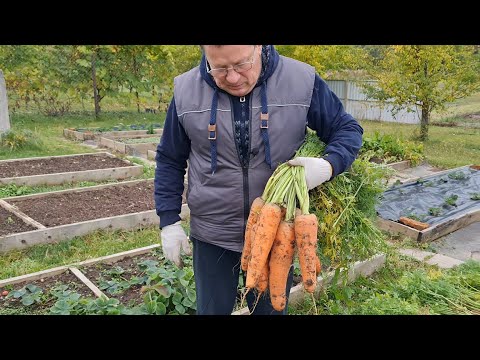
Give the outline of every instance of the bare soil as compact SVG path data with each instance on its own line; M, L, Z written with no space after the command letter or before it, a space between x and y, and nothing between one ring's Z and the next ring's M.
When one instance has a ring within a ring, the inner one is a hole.
M127 307L133 307L143 303L143 294L141 291L142 286L145 285L145 281L138 284L132 284L126 288L119 285L124 281L129 281L136 277L140 278L147 277L143 270L139 267L138 263L147 260L151 260L160 261L152 252L148 253L125 258L110 264L106 263L99 263L85 267L80 269L108 298L114 298L118 300Z
M51 194L42 197L16 200L14 199L8 201L30 217L47 227L51 227L85 221L145 211L151 210L155 209L154 198L154 186L152 180L145 180L132 185L119 184L99 189L86 191Z
M18 233L29 231L36 230L36 228L26 223L21 219L14 214L8 211L0 206L0 236L9 234Z
M4 162L0 161L0 178L16 177L37 175L70 172L89 170L93 170L132 166L135 164L130 164L119 158L107 156L104 154L86 154L76 156L60 157L45 159L37 159L8 162Z
M21 313L36 314L48 314L50 308L56 303L56 297L49 293L54 287L61 285L67 285L69 290L79 293L83 297L96 298L93 292L71 272L67 270L67 271L61 274L32 281L27 281L10 286L0 287L0 314L9 313L14 313L20 309L23 309ZM41 297L42 301L28 306L23 305L21 302L21 297L16 299L12 297L7 299L6 297L1 295L4 290L11 292L13 290L19 290L28 284L32 284L41 288L43 292Z

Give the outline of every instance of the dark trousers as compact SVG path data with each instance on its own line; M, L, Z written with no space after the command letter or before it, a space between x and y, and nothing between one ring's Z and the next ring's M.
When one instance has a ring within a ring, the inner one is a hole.
M197 315L230 315L234 309L235 303L238 297L238 288L240 269L241 253L230 251L214 245L200 241L190 236L193 244L193 259L194 275L196 287ZM256 290L249 292L246 297L248 307L253 315L287 315L288 301L283 311L276 311L272 306L268 290L263 294L255 305L257 294ZM286 294L289 294L293 280L293 265L292 265L288 276L286 288Z

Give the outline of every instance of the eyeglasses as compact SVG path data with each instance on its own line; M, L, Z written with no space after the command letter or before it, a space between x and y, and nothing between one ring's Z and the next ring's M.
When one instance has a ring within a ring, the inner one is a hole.
M243 73L251 69L252 68L255 61L255 55L256 47L255 45L253 52L251 61L244 62L233 66L228 68L217 68L211 69L210 66L207 60L207 73L208 73L215 77L225 77L228 73L228 71L232 69L236 72L239 73Z

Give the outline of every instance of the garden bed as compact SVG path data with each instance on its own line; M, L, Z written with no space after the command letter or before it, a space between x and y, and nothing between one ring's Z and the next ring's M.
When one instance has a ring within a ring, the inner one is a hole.
M107 152L101 152L99 153L30 158L9 160L4 160L0 161L0 184L10 184L34 186L37 185L56 185L70 182L87 181L98 181L114 179L122 179L139 176L143 173L143 167L126 160L118 158Z
M24 232L29 231L36 230L37 228L25 222L20 218L13 213L4 208L0 205L0 237L4 235Z
M87 285L83 282L73 273L71 269L65 268L64 270L46 277L41 277L37 279L27 280L13 284L0 287L0 294L5 294L6 290L11 296L0 296L0 314L38 314L50 314L50 309L59 299L59 297L70 295L68 291L76 293L85 298L92 298L96 296Z
M168 263L164 263L163 257L159 251L160 245L156 244L145 247L52 269L8 279L0 280L0 294L5 290L11 292L22 289L26 285L43 287L47 284L61 285L74 284L82 298L96 296L104 299L102 304L110 303L110 313L135 314L164 314L168 313L193 314L195 310L195 294L192 269L190 263L183 271ZM49 313L53 302L47 297L39 298L39 303L26 305L21 303L22 298L13 299L13 293L8 296L0 295L0 314L17 311L23 307L20 313ZM70 307L70 313L81 313L85 310L90 313L104 313L105 309L90 307L83 305L85 309L81 310L78 298L74 300L76 308ZM148 292L147 301L149 305L144 304L144 296ZM157 297L160 293L166 297L162 300ZM111 303L112 298L118 300L117 304ZM57 303L56 310L62 307Z
M79 270L97 287L108 297L118 299L124 306L131 307L142 304L144 294L141 289L146 283L148 276L145 271L149 265L158 264L160 259L157 254L150 252L145 254L128 256L121 259L113 263L99 262L92 265L79 267Z
M12 206L18 213L24 215L24 219L33 221L32 226L39 225L45 228L17 234L13 233L0 235L0 253L15 248L21 248L40 243L53 242L65 240L78 236L82 236L98 229L128 229L160 224L155 209L153 179L129 181L121 183L96 186L7 198L3 199L7 205ZM184 196L181 217L185 218L189 213Z
M19 289L26 284L44 284L49 278L48 283L77 283L78 278L85 286L77 286L84 291L85 296L90 296L92 292L98 297L114 298L127 307L137 306L135 314L153 314L178 313L194 314L195 289L191 267L191 258L186 258L187 263L182 271L168 263L163 263L163 256L158 251L160 244L154 244L146 247L98 258L8 279L0 280L0 294L5 290ZM348 281L353 281L360 276L369 276L383 266L385 262L385 254L379 254L365 260L356 262L348 271ZM314 295L319 296L323 288L335 279L335 271L317 277L317 285ZM307 295L301 283L291 288L289 302L293 304L302 300ZM168 299L152 301L148 306L139 307L144 301L146 292L150 292L150 299L163 293ZM10 300L0 295L0 314L5 312L6 307L12 307ZM245 315L250 313L246 307L232 313L232 315ZM34 313L36 308L25 305L23 313ZM67 277L69 270L77 279ZM48 311L47 305L43 305L43 312ZM341 273L348 270L341 268ZM342 277L337 279L341 283Z
M90 140L97 140L101 137L105 137L106 136L110 137L125 136L130 136L145 135L149 133L149 130L124 130L100 131L92 129L93 130L65 129L63 131L64 136L68 139L81 141ZM155 134L162 134L164 129L158 128L153 130Z
M383 194L381 202L377 207L378 216L377 220L378 226L382 229L395 234L400 234L410 237L419 242L431 241L480 220L480 171L478 166L465 166L440 172L411 181L399 186L393 186Z
M100 137L98 141L100 146L109 148L120 153L133 156L147 157L147 151L155 151L157 147L160 140L159 135L143 135L131 136L127 136L115 137L112 138L108 137Z

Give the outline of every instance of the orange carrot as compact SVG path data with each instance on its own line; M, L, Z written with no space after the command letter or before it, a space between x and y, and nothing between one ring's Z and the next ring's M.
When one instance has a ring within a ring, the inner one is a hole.
M241 267L243 271L247 271L248 266L248 262L250 258L251 250L251 245L253 238L252 233L253 227L257 222L259 214L261 209L265 203L261 197L257 197L253 202L250 209L249 215L246 226L245 234L245 238L243 250L241 260Z
M258 290L259 296L268 288L269 280L269 262L267 261L264 266L260 275L259 281L258 282L256 286L256 287L257 292Z
M293 261L295 250L295 236L294 223L292 222L281 221L278 228L274 243L273 243L271 251L269 264L270 268L269 281L269 288L271 303L275 310L281 311L285 308L287 300L286 287L287 280L290 268Z
M294 223L296 243L298 248L298 254L302 277L303 284L306 291L311 293L315 290L316 284L316 254L317 242L318 220L315 214L304 214L295 217Z
M251 256L249 261L246 282L246 287L250 289L255 287L260 277L263 268L266 262L272 246L281 218L281 207L273 203L266 203L261 209L257 223L258 223L251 248Z

